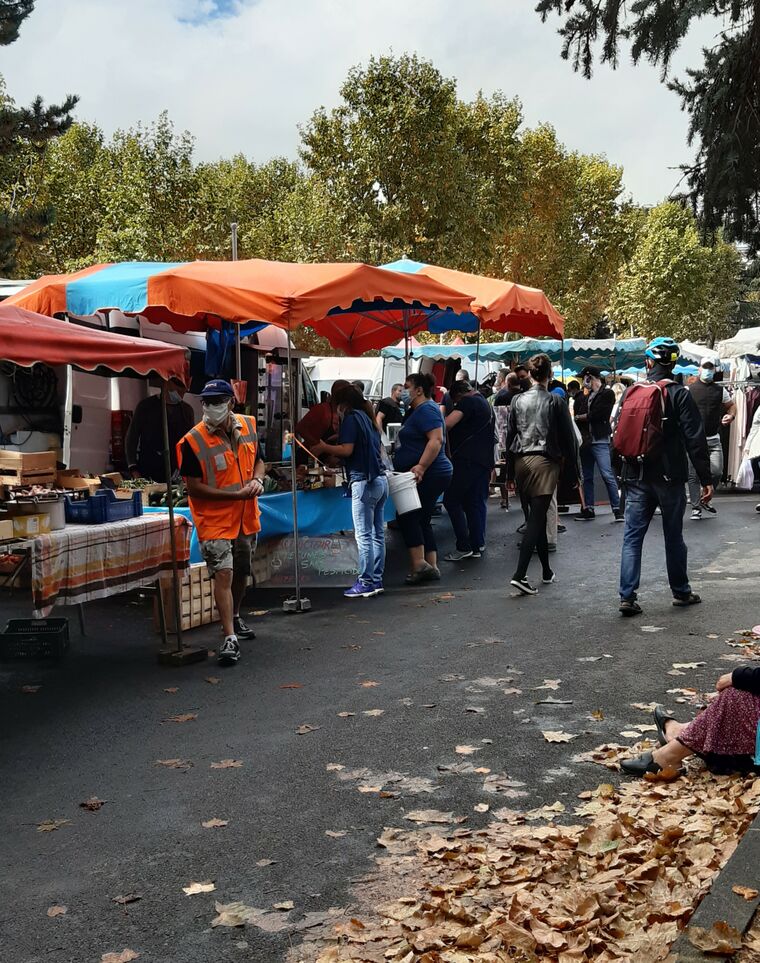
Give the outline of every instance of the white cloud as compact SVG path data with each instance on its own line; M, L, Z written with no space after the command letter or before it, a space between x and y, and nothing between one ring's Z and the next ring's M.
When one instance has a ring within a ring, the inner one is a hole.
M565 143L581 151L602 153L625 168L625 184L638 202L654 203L674 188L680 174L672 169L690 157L685 141L687 122L676 97L664 88L654 67L625 64L616 72L601 67L590 82L576 75L560 57L556 23L541 24L532 0L275 0L128 0L40 0L17 42L4 50L2 68L10 93L21 103L39 93L53 102L71 90L81 96L77 117L96 122L107 131L152 120L165 108L179 128L187 128L196 136L198 158L211 159L241 151L260 162L276 154L295 156L298 144L297 124L305 122L317 105L333 106L348 68L376 53L414 51L432 60L445 75L457 77L461 97L500 89L523 100L526 123L551 122ZM714 31L703 25L697 38L690 37L677 65L692 62ZM228 16L207 16L217 8L233 10Z

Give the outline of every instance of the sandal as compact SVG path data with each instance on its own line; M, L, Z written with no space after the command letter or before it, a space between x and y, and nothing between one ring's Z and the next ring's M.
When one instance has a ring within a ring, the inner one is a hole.
M641 777L648 773L656 774L660 772L662 767L654 761L653 756L651 752L647 752L637 758L633 759L621 760L620 765L621 770L626 774Z
M657 729L658 738L660 745L665 746L668 742L665 730L667 721L676 721L670 716L666 715L663 707L659 704L653 711L653 719Z
M406 585L416 585L428 580L435 579L435 569L426 562L420 568L411 573L406 576L404 581ZM440 578L440 571L438 575Z

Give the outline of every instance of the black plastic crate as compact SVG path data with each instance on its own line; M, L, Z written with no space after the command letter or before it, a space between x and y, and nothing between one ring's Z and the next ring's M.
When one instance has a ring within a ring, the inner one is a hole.
M4 630L0 635L0 660L58 659L64 656L69 649L69 640L68 619L63 618L36 619L13 619L8 621Z

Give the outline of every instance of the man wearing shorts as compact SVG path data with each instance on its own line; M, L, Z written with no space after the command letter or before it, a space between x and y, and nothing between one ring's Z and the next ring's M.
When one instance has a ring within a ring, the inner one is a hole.
M186 484L191 512L198 535L202 555L214 580L214 594L224 633L224 640L219 648L218 660L221 665L234 665L240 658L239 638L250 639L256 637L240 616L240 608L252 567L252 559L260 526L257 498L263 491L264 463L260 456L255 418L233 413L234 396L231 385L222 379L208 382L202 391L203 419L180 440L177 447L177 461Z

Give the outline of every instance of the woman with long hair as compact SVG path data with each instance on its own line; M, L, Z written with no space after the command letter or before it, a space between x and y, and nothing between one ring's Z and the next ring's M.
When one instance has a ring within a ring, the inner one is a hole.
M535 549L541 563L543 584L549 584L556 578L549 564L549 549L546 531L547 513L558 483L563 460L570 463L579 479L578 447L568 407L564 399L547 391L552 371L551 361L546 354L538 354L529 359L528 368L532 384L528 390L514 398L511 404L506 446L514 454L516 484L529 513L517 566L510 583L524 595L536 595L538 590L531 585L527 578L528 567Z
M398 525L409 554L409 572L405 580L409 585L441 579L437 561L437 547L432 529L431 520L437 501L447 489L452 477L452 466L444 451L444 421L441 409L431 397L436 380L429 374L409 373L404 386L409 393L408 414L398 436L394 460L395 470L402 472L410 472L415 476L421 508L398 516Z
M371 404L355 386L347 384L335 391L332 399L341 418L337 444L318 443L310 448L315 455L324 454L344 459L351 497L355 536L359 554L359 571L355 583L343 593L346 598L370 597L382 593L385 562L385 535L384 508L388 493L388 484L381 458L381 437Z

